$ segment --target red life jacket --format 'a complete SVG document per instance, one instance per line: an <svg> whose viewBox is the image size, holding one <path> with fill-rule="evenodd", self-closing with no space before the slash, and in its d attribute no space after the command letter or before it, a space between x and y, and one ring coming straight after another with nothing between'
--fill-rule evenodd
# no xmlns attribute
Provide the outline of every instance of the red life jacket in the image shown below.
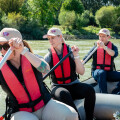
<svg viewBox="0 0 120 120"><path fill-rule="evenodd" d="M26 88L29 93L29 97L26 91L15 75L6 63L3 66L1 70L1 71L6 82L6 83L18 102L18 106L19 104L20 106L19 110L21 111L25 111L32 112L37 110L43 107L44 106L44 102L42 97L41 94L39 86L34 73L32 67L30 63L27 59L26 57L22 56L21 60L22 64L22 70L24 82Z"/></svg>
<svg viewBox="0 0 120 120"><path fill-rule="evenodd" d="M98 48L97 51L97 62L96 69L101 69L103 65L104 69L104 70L109 71L111 69L112 59L111 61L111 56L102 48ZM112 44L109 40L109 43L107 45L108 48L112 49Z"/></svg>
<svg viewBox="0 0 120 120"><path fill-rule="evenodd" d="M56 78L59 78L57 79L61 78L66 78L64 80L66 81L63 81L63 79L59 80L57 80L57 83L60 84L64 84L65 83L66 84L71 82L70 75L71 77L70 63L69 56L68 59L67 57L65 61L64 59L64 61L61 66L60 64L54 71ZM56 52L52 46L51 49L53 61L53 66L54 66L59 62L59 58ZM67 45L65 43L63 46L63 57L67 55L68 53L67 49Z"/></svg>

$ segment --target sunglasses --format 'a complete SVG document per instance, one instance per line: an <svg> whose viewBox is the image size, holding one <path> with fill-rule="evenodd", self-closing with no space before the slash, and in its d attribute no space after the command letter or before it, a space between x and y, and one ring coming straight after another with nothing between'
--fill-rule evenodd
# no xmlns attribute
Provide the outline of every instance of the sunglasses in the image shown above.
<svg viewBox="0 0 120 120"><path fill-rule="evenodd" d="M4 43L6 44L0 45L0 51L1 51L3 47L4 50L8 50L10 47L8 43Z"/></svg>

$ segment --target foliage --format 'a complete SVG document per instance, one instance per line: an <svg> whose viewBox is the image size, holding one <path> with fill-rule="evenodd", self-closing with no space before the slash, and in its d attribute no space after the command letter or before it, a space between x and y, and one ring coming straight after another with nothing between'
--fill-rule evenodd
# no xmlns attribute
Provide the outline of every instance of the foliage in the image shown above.
<svg viewBox="0 0 120 120"><path fill-rule="evenodd" d="M117 6L120 5L120 0L81 0L85 8L85 10L90 10L94 15L98 9L99 10L102 6L108 6L113 5Z"/></svg>
<svg viewBox="0 0 120 120"><path fill-rule="evenodd" d="M117 16L117 18L114 24L113 25L112 29L114 30L117 35L120 34L120 6L115 8L115 12Z"/></svg>
<svg viewBox="0 0 120 120"><path fill-rule="evenodd" d="M103 7L97 11L95 16L96 22L100 27L110 27L110 29L115 22L117 16L116 16L115 12L115 8L112 6L104 7L106 6Z"/></svg>
<svg viewBox="0 0 120 120"><path fill-rule="evenodd" d="M27 4L28 3L30 8L29 11L29 19L33 19L33 21L36 21L39 25L43 27L55 24L55 21L58 16L59 10L62 3L62 0L56 0L58 1L50 0L28 0Z"/></svg>
<svg viewBox="0 0 120 120"><path fill-rule="evenodd" d="M20 13L24 16L25 16L28 21L29 17L31 9L30 5L28 4L28 0L24 0L24 2L21 7L20 9Z"/></svg>
<svg viewBox="0 0 120 120"><path fill-rule="evenodd" d="M34 40L42 39L42 36L47 33L47 28L39 26L35 21L30 21L30 20L26 22L25 21L25 25L24 23L20 28L20 31L24 34L22 34L24 37L24 39L31 40L35 39Z"/></svg>
<svg viewBox="0 0 120 120"><path fill-rule="evenodd" d="M119 6L120 4L120 0L107 0L109 1L111 5Z"/></svg>
<svg viewBox="0 0 120 120"><path fill-rule="evenodd" d="M75 34L79 35L84 34L91 35L92 32L85 30L85 28L90 28L91 31L92 31L96 30L90 25L102 27L108 27L115 31L117 35L120 34L120 6L116 7L112 7L115 5L117 6L120 2L119 0L68 0L20 0L0 0L0 29L3 27L14 27L20 30L26 38L27 39L42 39L42 37L47 31L49 27L54 25L58 25L60 24L64 32L63 33L71 35ZM85 27L89 25L91 26L89 27ZM109 5L114 5L112 6L107 6ZM94 16L95 11L96 15ZM97 20L97 25L96 23Z"/></svg>
<svg viewBox="0 0 120 120"><path fill-rule="evenodd" d="M89 14L89 21L88 25L90 25L97 26L96 22L95 17L91 11Z"/></svg>
<svg viewBox="0 0 120 120"><path fill-rule="evenodd" d="M77 29L78 30L82 28L80 27L86 26L91 22L90 19L91 21L91 16L92 16L90 12L87 10L84 11L81 15L79 14L75 14L75 11L70 11L72 12L68 11L67 11L63 9L63 11L62 9L59 15L59 23L63 26L65 26L70 27L71 25L72 29Z"/></svg>
<svg viewBox="0 0 120 120"><path fill-rule="evenodd" d="M83 25L81 26L85 26L89 23L90 13L88 10L85 10L83 14L82 12L81 19L81 21Z"/></svg>
<svg viewBox="0 0 120 120"><path fill-rule="evenodd" d="M83 12L84 8L83 4L82 4L81 0L65 0L63 4L62 5L62 9L64 9L68 11L75 11L75 13L80 14Z"/></svg>
<svg viewBox="0 0 120 120"><path fill-rule="evenodd" d="M26 22L26 18L19 13L11 12L13 13L8 13L8 16L4 15L2 18L2 23L5 25L2 27L13 27L17 29L21 29L19 28Z"/></svg>
<svg viewBox="0 0 120 120"><path fill-rule="evenodd" d="M19 13L19 10L22 5L24 1L25 0L0 0L0 6L1 10L5 12L7 14L13 12Z"/></svg>
<svg viewBox="0 0 120 120"><path fill-rule="evenodd" d="M68 11L62 10L59 15L59 23L64 26L73 26L75 22L76 18L76 15L74 11Z"/></svg>
<svg viewBox="0 0 120 120"><path fill-rule="evenodd" d="M118 18L120 17L120 6L116 7L115 6L115 11L117 15L117 19Z"/></svg>
<svg viewBox="0 0 120 120"><path fill-rule="evenodd" d="M2 26L2 20L1 19L4 14L4 13L0 8L0 30Z"/></svg>
<svg viewBox="0 0 120 120"><path fill-rule="evenodd" d="M77 22L75 22L76 24L76 29L78 30L85 26L89 23L89 11L85 10L87 11L83 11L85 12L81 14L83 15L80 15L78 14L75 21Z"/></svg>
<svg viewBox="0 0 120 120"><path fill-rule="evenodd" d="M98 34L100 29L99 27L89 26L87 27L85 27L81 28L89 32L94 34Z"/></svg>

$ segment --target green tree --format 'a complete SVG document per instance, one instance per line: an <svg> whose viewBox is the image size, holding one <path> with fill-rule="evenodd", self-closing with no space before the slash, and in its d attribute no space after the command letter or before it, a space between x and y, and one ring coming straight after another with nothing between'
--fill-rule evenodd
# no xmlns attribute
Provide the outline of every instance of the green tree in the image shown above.
<svg viewBox="0 0 120 120"><path fill-rule="evenodd" d="M103 6L108 6L112 5L116 6L120 5L120 0L81 0L86 10L90 10L94 15L95 13L95 12L101 8Z"/></svg>
<svg viewBox="0 0 120 120"><path fill-rule="evenodd" d="M5 26L9 27L13 27L17 29L21 29L19 28L26 22L26 18L19 13L15 14L17 13L13 12L12 13L8 13L8 15L4 15L2 18L2 23L5 25L2 27L7 27Z"/></svg>
<svg viewBox="0 0 120 120"><path fill-rule="evenodd" d="M117 8L116 6L115 11L117 18L113 25L112 29L114 30L117 35L120 34L120 6L118 7Z"/></svg>
<svg viewBox="0 0 120 120"><path fill-rule="evenodd" d="M113 23L115 23L117 17L115 12L115 8L112 6L104 7L106 6L103 7L97 11L95 16L96 22L100 27L110 27L110 29L113 25Z"/></svg>
<svg viewBox="0 0 120 120"><path fill-rule="evenodd" d="M25 0L0 0L0 6L1 10L5 12L7 14L13 12L19 13L20 9L20 8L22 5L24 1Z"/></svg>
<svg viewBox="0 0 120 120"><path fill-rule="evenodd" d="M65 0L63 4L62 5L62 9L64 9L68 11L75 11L75 13L80 14L84 11L84 7L81 1L82 0Z"/></svg>
<svg viewBox="0 0 120 120"><path fill-rule="evenodd" d="M58 15L59 10L63 0L56 0L58 1L50 0L28 0L27 4L28 4L30 9L29 10L29 17L38 23L43 27L45 26L52 25L54 24L56 19Z"/></svg>
<svg viewBox="0 0 120 120"><path fill-rule="evenodd" d="M70 26L74 26L76 18L76 16L75 11L70 11L62 10L59 15L59 23L62 25L67 27L68 28Z"/></svg>
<svg viewBox="0 0 120 120"><path fill-rule="evenodd" d="M120 4L120 0L108 0L111 6L112 5L119 6Z"/></svg>
<svg viewBox="0 0 120 120"><path fill-rule="evenodd" d="M2 17L5 13L0 9L0 29L2 29Z"/></svg>

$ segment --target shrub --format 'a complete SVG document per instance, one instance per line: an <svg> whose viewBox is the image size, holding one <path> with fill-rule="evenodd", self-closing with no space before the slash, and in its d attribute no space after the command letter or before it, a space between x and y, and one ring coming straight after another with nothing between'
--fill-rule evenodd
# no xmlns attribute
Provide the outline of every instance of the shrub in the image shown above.
<svg viewBox="0 0 120 120"><path fill-rule="evenodd" d="M4 15L2 18L3 27L13 27L17 29L21 29L20 28L24 23L25 25L26 19L26 18L19 13L15 14L17 13L13 12L12 13L8 13L8 16Z"/></svg>
<svg viewBox="0 0 120 120"><path fill-rule="evenodd" d="M84 7L81 1L82 0L65 0L62 5L62 9L69 11L75 11L75 13L80 14L84 11Z"/></svg>
<svg viewBox="0 0 120 120"><path fill-rule="evenodd" d="M85 10L83 14L82 12L82 15L80 15L78 14L75 21L77 22L75 22L76 26L76 30L77 28L78 30L82 28L80 27L86 26L89 22L89 11L87 9L86 12Z"/></svg>
<svg viewBox="0 0 120 120"><path fill-rule="evenodd" d="M5 13L0 9L0 29L2 29L2 17Z"/></svg>
<svg viewBox="0 0 120 120"><path fill-rule="evenodd" d="M58 17L59 21L59 22L61 25L69 27L70 26L74 26L75 21L76 19L76 15L74 11L70 11L62 10L61 11L59 15L59 19Z"/></svg>
<svg viewBox="0 0 120 120"><path fill-rule="evenodd" d="M120 30L120 6L115 8L115 12L117 16L117 18L114 24L113 25L112 29L114 30L116 34L119 34Z"/></svg>
<svg viewBox="0 0 120 120"><path fill-rule="evenodd" d="M96 22L100 27L112 27L112 26L116 19L115 8L112 6L105 7L105 6L101 8L97 11L95 16Z"/></svg>
<svg viewBox="0 0 120 120"><path fill-rule="evenodd" d="M91 12L89 16L89 21L88 25L92 25L97 26L96 22L95 17Z"/></svg>

